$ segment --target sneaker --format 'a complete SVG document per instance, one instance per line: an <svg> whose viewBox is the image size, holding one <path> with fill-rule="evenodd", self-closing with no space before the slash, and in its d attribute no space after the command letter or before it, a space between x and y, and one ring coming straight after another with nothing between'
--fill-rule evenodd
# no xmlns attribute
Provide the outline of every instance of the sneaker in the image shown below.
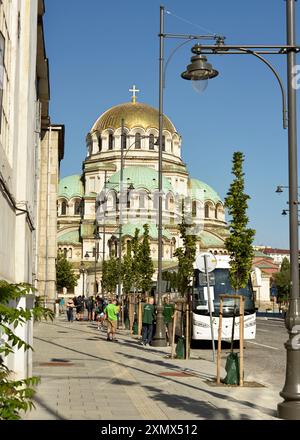
<svg viewBox="0 0 300 440"><path fill-rule="evenodd" d="M108 337L107 338L107 341L111 341L113 340Z"/></svg>
<svg viewBox="0 0 300 440"><path fill-rule="evenodd" d="M146 346L146 343L143 341L141 341L140 344L144 346Z"/></svg>

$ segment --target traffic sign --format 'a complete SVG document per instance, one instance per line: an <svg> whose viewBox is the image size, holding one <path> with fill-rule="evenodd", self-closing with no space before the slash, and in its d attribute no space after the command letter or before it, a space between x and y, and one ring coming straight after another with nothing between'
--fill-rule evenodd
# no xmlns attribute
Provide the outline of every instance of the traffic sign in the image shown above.
<svg viewBox="0 0 300 440"><path fill-rule="evenodd" d="M211 272L216 268L217 262L216 256L208 252L204 252L199 254L196 257L196 266L200 271L201 272L205 273L207 270L207 272ZM205 265L205 259L206 261L206 268Z"/></svg>

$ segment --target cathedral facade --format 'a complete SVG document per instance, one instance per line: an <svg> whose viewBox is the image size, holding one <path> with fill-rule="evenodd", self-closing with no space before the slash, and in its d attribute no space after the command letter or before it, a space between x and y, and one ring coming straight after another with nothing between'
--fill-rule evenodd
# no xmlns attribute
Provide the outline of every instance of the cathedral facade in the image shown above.
<svg viewBox="0 0 300 440"><path fill-rule="evenodd" d="M78 285L75 289L76 296L83 293L87 296L101 292L101 273L102 261L113 255L118 256L120 241L122 245L122 252L126 252L126 242L134 236L136 228L143 234L143 225L148 223L151 240L151 255L157 268L158 210L158 125L159 117L158 110L146 104L137 102L134 95L131 102L114 106L103 113L95 122L86 138L87 151L82 174L64 177L60 181L57 207L58 211L58 252L62 252L69 260L80 275ZM205 183L190 176L186 166L181 157L182 139L176 128L169 118L164 115L162 151L163 158L162 199L163 239L162 248L163 268L175 266L177 261L173 254L176 248L182 245L178 226L184 216L186 221L191 224L191 233L197 234L197 251L208 251L216 254L225 253L224 241L228 233L223 202L215 190Z"/></svg>

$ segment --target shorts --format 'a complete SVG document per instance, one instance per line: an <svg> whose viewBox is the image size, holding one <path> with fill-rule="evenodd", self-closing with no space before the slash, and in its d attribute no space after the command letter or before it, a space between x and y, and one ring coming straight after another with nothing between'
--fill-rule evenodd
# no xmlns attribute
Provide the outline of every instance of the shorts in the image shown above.
<svg viewBox="0 0 300 440"><path fill-rule="evenodd" d="M117 320L111 321L113 320L108 320L108 327L107 329L108 333L115 333L117 329Z"/></svg>

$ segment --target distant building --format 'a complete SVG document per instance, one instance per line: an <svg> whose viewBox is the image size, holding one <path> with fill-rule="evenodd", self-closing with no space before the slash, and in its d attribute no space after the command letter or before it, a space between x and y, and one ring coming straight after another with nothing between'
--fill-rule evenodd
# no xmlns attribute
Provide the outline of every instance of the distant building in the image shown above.
<svg viewBox="0 0 300 440"><path fill-rule="evenodd" d="M273 259L274 263L281 265L282 262L284 258L287 258L290 262L290 251L286 249L280 249L268 247L266 247L263 251L263 253L267 255Z"/></svg>
<svg viewBox="0 0 300 440"><path fill-rule="evenodd" d="M271 297L271 287L274 274L278 272L280 268L279 264L275 263L272 257L267 255L263 252L255 250L252 267L252 283L255 295L256 306L260 308L269 307L274 298Z"/></svg>

